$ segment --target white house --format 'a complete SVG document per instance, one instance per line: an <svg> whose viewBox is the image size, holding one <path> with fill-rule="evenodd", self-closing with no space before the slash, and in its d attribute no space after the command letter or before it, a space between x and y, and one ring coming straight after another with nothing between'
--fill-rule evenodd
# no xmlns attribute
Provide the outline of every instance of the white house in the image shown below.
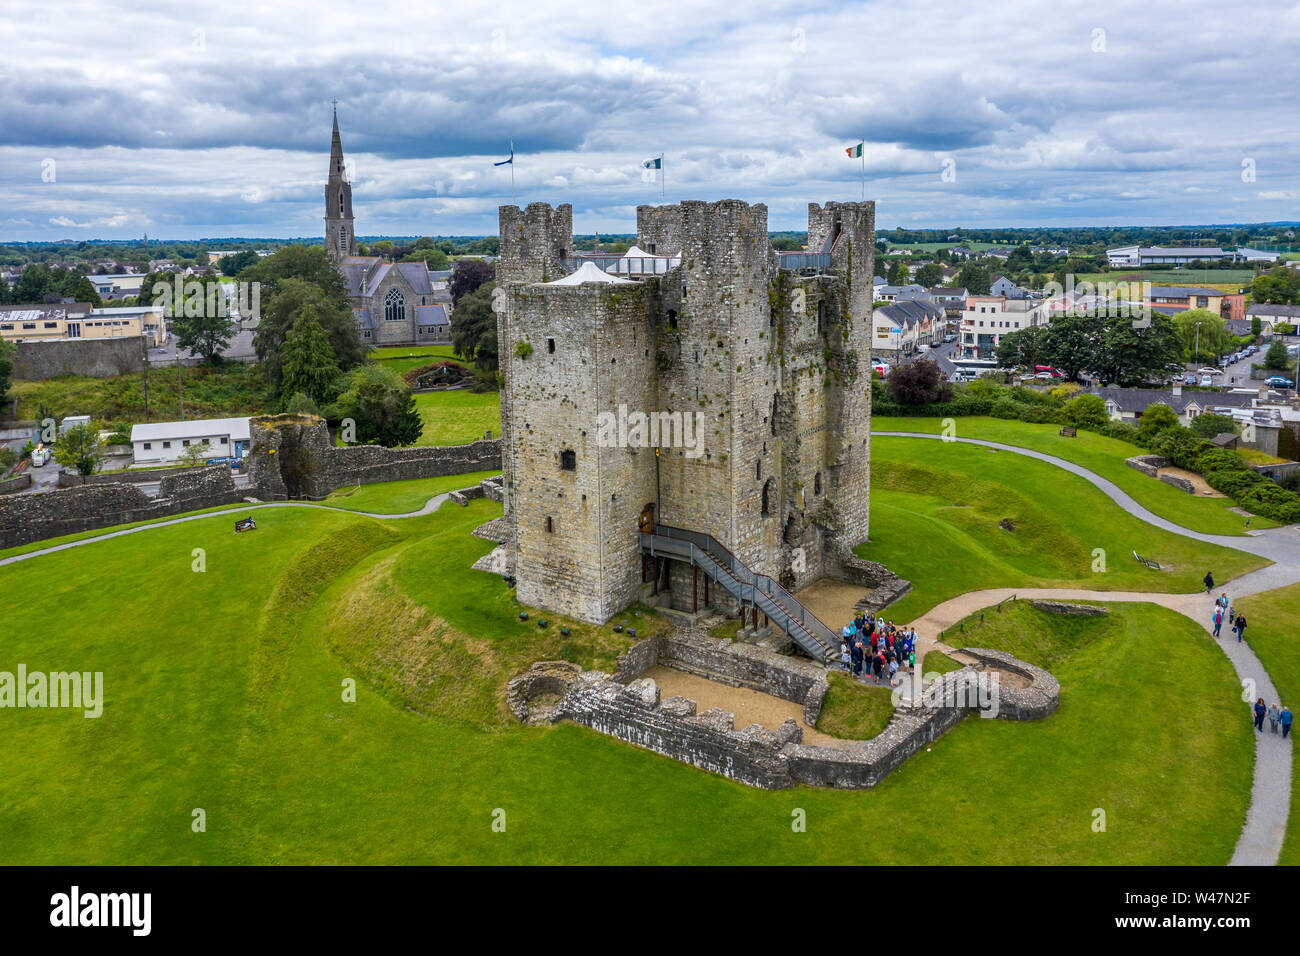
<svg viewBox="0 0 1300 956"><path fill-rule="evenodd" d="M167 465L178 461L190 446L203 445L205 458L241 458L246 455L250 442L250 417L136 424L132 427L131 440L135 464Z"/></svg>

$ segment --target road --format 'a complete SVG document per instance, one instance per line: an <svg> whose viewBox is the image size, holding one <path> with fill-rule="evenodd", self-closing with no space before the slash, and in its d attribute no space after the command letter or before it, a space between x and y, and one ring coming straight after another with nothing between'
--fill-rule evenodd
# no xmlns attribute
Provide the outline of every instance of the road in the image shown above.
<svg viewBox="0 0 1300 956"><path fill-rule="evenodd" d="M221 352L224 358L237 361L246 361L255 358L256 353L253 347L253 330L241 330L231 339L228 347ZM149 349L149 363L154 366L174 365L178 356L175 336L169 334L163 347ZM187 360L195 358L187 349L181 357Z"/></svg>
<svg viewBox="0 0 1300 956"><path fill-rule="evenodd" d="M934 360L946 378L951 375L957 366L951 361L957 349L958 342L954 342L941 344L926 351L916 353L901 360L898 364L905 365L923 359Z"/></svg>

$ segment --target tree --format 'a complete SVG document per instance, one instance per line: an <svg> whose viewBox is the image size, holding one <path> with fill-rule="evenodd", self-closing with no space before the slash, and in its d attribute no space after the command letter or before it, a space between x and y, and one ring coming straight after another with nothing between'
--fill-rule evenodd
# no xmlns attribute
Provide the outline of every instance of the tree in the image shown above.
<svg viewBox="0 0 1300 956"><path fill-rule="evenodd" d="M1251 300L1256 303L1293 304L1300 302L1300 277L1295 269L1284 266L1278 266L1256 276L1251 284Z"/></svg>
<svg viewBox="0 0 1300 956"><path fill-rule="evenodd" d="M895 370L888 380L888 386L893 397L899 404L916 405L948 400L951 394L951 388L944 380L939 366L933 361L926 359L904 365Z"/></svg>
<svg viewBox="0 0 1300 956"><path fill-rule="evenodd" d="M197 281L202 291L199 295L186 290L180 302L173 301L171 308L171 327L177 338L177 346L199 356L209 364L216 362L235 332L235 324L227 313L225 291L220 281L213 277L186 280L184 288Z"/></svg>
<svg viewBox="0 0 1300 956"><path fill-rule="evenodd" d="M1046 328L1042 343L1041 356L1046 362L1061 372L1071 381L1077 381L1081 371L1095 369L1101 341L1103 321L1094 315L1068 314L1054 319L1051 325Z"/></svg>
<svg viewBox="0 0 1300 956"><path fill-rule="evenodd" d="M495 270L492 264L480 259L461 259L454 264L449 284L449 290L454 304L459 305L461 297L476 290L481 286L495 278Z"/></svg>
<svg viewBox="0 0 1300 956"><path fill-rule="evenodd" d="M942 279L942 269L940 265L932 262L933 263L926 263L918 268L914 282L927 288L932 288L938 286Z"/></svg>
<svg viewBox="0 0 1300 956"><path fill-rule="evenodd" d="M103 457L98 431L91 423L73 425L60 435L54 446L53 455L56 462L84 476L92 475L99 467Z"/></svg>
<svg viewBox="0 0 1300 956"><path fill-rule="evenodd" d="M243 270L257 263L260 259L255 250L248 249L228 255L219 260L218 265L223 275L235 277Z"/></svg>
<svg viewBox="0 0 1300 956"><path fill-rule="evenodd" d="M910 273L905 262L900 259L894 261L889 267L888 281L890 285L899 286L907 284L910 279Z"/></svg>
<svg viewBox="0 0 1300 956"><path fill-rule="evenodd" d="M317 405L328 403L338 394L339 370L328 336L320 323L315 306L307 305L299 313L284 342L280 388L281 394L291 396L305 394Z"/></svg>
<svg viewBox="0 0 1300 956"><path fill-rule="evenodd" d="M1251 318L1251 338L1257 340L1262 333L1262 322L1260 316L1254 314Z"/></svg>
<svg viewBox="0 0 1300 956"><path fill-rule="evenodd" d="M341 309L350 310L347 288L342 276L321 245L294 244L280 249L241 271L237 278L242 282L260 282L260 297L264 303L276 295L282 282L288 279L298 279L315 285L327 299ZM329 324L322 315L322 323L329 329Z"/></svg>
<svg viewBox="0 0 1300 956"><path fill-rule="evenodd" d="M1062 416L1065 423L1077 427L1099 428L1105 425L1109 420L1104 401L1097 395L1085 393L1078 395L1066 402L1062 409Z"/></svg>
<svg viewBox="0 0 1300 956"><path fill-rule="evenodd" d="M7 397L12 380L12 374L16 358L16 345L6 340L0 338L0 404L3 404Z"/></svg>
<svg viewBox="0 0 1300 956"><path fill-rule="evenodd" d="M349 373L345 389L331 409L331 418L350 419L355 423L357 441L392 447L410 445L419 439L423 426L410 388L397 373L389 368L367 363Z"/></svg>
<svg viewBox="0 0 1300 956"><path fill-rule="evenodd" d="M1206 413L1197 416L1191 420L1190 428L1193 434L1201 438L1210 439L1221 433L1236 433L1237 429L1234 419L1230 416L1212 413Z"/></svg>
<svg viewBox="0 0 1300 956"><path fill-rule="evenodd" d="M268 381L277 393L282 395L281 382L284 343L299 314L308 306L314 308L319 322L328 337L337 368L342 372L354 368L364 360L365 352L351 309L345 302L341 304L331 295L314 282L294 277L276 279L276 292L263 307L261 318L254 336L254 347L267 373Z"/></svg>
<svg viewBox="0 0 1300 956"><path fill-rule="evenodd" d="M1281 339L1276 339L1270 345L1264 356L1263 367L1270 370L1286 370L1290 368L1289 357L1284 344Z"/></svg>
<svg viewBox="0 0 1300 956"><path fill-rule="evenodd" d="M186 466L199 466L205 464L207 457L207 451L211 450L210 446L206 446L201 442L194 442L186 446L179 457L179 461Z"/></svg>
<svg viewBox="0 0 1300 956"><path fill-rule="evenodd" d="M1131 319L1113 318L1103 320L1094 360L1089 370L1095 372L1103 381L1123 385L1130 385L1163 380L1167 377L1169 366L1179 362L1182 356L1182 346L1172 321L1167 315L1151 314L1150 323L1147 327L1136 327Z"/></svg>
<svg viewBox="0 0 1300 956"><path fill-rule="evenodd" d="M1166 403L1153 403L1147 407L1142 416L1138 419L1137 428L1139 440L1145 444L1150 442L1156 435L1173 428L1180 427L1179 415Z"/></svg>
<svg viewBox="0 0 1300 956"><path fill-rule="evenodd" d="M492 298L496 283L489 282L463 297L452 313L450 319L450 332L454 354L461 358L474 361L476 368L483 372L494 371L498 368L497 318L492 308Z"/></svg>
<svg viewBox="0 0 1300 956"><path fill-rule="evenodd" d="M1198 365L1205 361L1216 360L1230 343L1231 336L1227 329L1225 320L1219 315L1204 309L1192 309L1179 313L1174 320L1178 336L1183 345L1183 352L1187 359ZM1197 326L1199 322L1199 336Z"/></svg>
<svg viewBox="0 0 1300 956"><path fill-rule="evenodd" d="M93 308L103 308L103 301L94 286L87 277L81 276L76 282L71 297L78 302L90 304Z"/></svg>
<svg viewBox="0 0 1300 956"><path fill-rule="evenodd" d="M996 350L997 364L1002 368L1012 368L1023 366L1030 368L1042 364L1047 328L1042 326L1030 326L1001 337Z"/></svg>
<svg viewBox="0 0 1300 956"><path fill-rule="evenodd" d="M977 262L967 261L962 267L955 280L955 286L959 288L965 287L970 295L989 295L991 288L991 279L985 266Z"/></svg>

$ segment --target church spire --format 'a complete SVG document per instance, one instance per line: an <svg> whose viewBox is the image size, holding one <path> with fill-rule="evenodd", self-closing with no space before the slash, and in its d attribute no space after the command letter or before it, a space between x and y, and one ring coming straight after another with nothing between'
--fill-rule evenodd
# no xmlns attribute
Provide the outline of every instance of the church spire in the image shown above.
<svg viewBox="0 0 1300 956"><path fill-rule="evenodd" d="M343 257L356 255L356 246L351 198L351 188L342 149L337 113L337 100L334 104L330 164L326 188L325 243L327 253L336 260Z"/></svg>

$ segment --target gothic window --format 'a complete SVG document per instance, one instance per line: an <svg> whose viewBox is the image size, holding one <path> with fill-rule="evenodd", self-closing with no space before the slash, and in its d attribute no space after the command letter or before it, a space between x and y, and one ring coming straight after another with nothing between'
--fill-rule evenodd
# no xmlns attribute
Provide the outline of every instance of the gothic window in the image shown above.
<svg viewBox="0 0 1300 956"><path fill-rule="evenodd" d="M385 296L384 316L386 321L405 321L405 304L404 297L398 289L392 287Z"/></svg>
<svg viewBox="0 0 1300 956"><path fill-rule="evenodd" d="M347 226L341 226L339 234L339 240L338 240L340 249L347 249Z"/></svg>
<svg viewBox="0 0 1300 956"><path fill-rule="evenodd" d="M774 480L770 478L764 483L762 491L761 512L764 516L772 514L772 498L774 494Z"/></svg>

